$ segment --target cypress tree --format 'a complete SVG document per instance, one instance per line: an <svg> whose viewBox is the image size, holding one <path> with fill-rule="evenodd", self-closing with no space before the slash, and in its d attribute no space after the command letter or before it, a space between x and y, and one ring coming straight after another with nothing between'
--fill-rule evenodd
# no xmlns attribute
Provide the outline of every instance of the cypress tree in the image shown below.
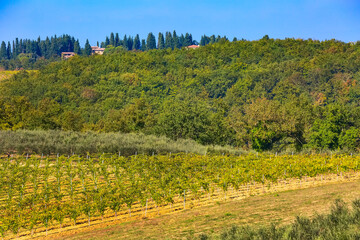
<svg viewBox="0 0 360 240"><path fill-rule="evenodd" d="M16 53L15 42L13 39L12 50L12 58L15 59L16 57Z"/></svg>
<svg viewBox="0 0 360 240"><path fill-rule="evenodd" d="M50 56L57 55L58 55L58 47L56 35L55 36L54 38L51 38L51 43L50 52Z"/></svg>
<svg viewBox="0 0 360 240"><path fill-rule="evenodd" d="M11 59L12 57L11 50L11 46L9 41L8 40L7 51L7 55L8 59Z"/></svg>
<svg viewBox="0 0 360 240"><path fill-rule="evenodd" d="M173 37L172 35L173 39L173 48L180 48L179 39L177 35L175 29L173 32Z"/></svg>
<svg viewBox="0 0 360 240"><path fill-rule="evenodd" d="M170 32L166 32L165 41L165 48L172 48L173 50L172 37L172 36Z"/></svg>
<svg viewBox="0 0 360 240"><path fill-rule="evenodd" d="M183 34L182 33L179 39L179 44L180 48L184 46L185 46L185 38Z"/></svg>
<svg viewBox="0 0 360 240"><path fill-rule="evenodd" d="M37 40L37 42L34 42L35 46L35 49L36 55L41 56L41 52L40 45L42 41L41 42L40 35Z"/></svg>
<svg viewBox="0 0 360 240"><path fill-rule="evenodd" d="M145 39L142 39L141 42L141 50L144 51L146 50L146 44Z"/></svg>
<svg viewBox="0 0 360 240"><path fill-rule="evenodd" d="M4 41L2 41L0 49L0 59L7 59L7 52L6 45Z"/></svg>
<svg viewBox="0 0 360 240"><path fill-rule="evenodd" d="M51 46L50 39L47 37L45 41L45 46L43 56L44 54L45 58L49 58L51 54L50 53L50 48Z"/></svg>
<svg viewBox="0 0 360 240"><path fill-rule="evenodd" d="M127 43L128 45L127 37L125 34L122 42L122 46L127 50L128 50L128 46Z"/></svg>
<svg viewBox="0 0 360 240"><path fill-rule="evenodd" d="M81 49L80 44L78 38L74 43L74 53L75 53L79 55L81 54Z"/></svg>
<svg viewBox="0 0 360 240"><path fill-rule="evenodd" d="M147 50L156 49L156 41L155 37L151 31L148 35L146 44L146 48Z"/></svg>
<svg viewBox="0 0 360 240"><path fill-rule="evenodd" d="M20 38L18 51L19 55L21 53L23 53L24 46L23 45L23 40L21 39Z"/></svg>
<svg viewBox="0 0 360 240"><path fill-rule="evenodd" d="M87 38L85 45L84 51L84 55L88 55L87 56L91 55L92 51L91 47Z"/></svg>
<svg viewBox="0 0 360 240"><path fill-rule="evenodd" d="M239 41L238 40L235 36L233 39L233 42Z"/></svg>
<svg viewBox="0 0 360 240"><path fill-rule="evenodd" d="M25 41L25 45L24 43L25 47L24 52L27 53L32 53L33 52L32 45L32 44L30 40Z"/></svg>
<svg viewBox="0 0 360 240"><path fill-rule="evenodd" d="M114 34L115 33L111 32L110 37L110 45L115 46L115 43Z"/></svg>
<svg viewBox="0 0 360 240"><path fill-rule="evenodd" d="M106 48L109 44L110 46L110 41L108 36L107 35L105 42L105 46Z"/></svg>
<svg viewBox="0 0 360 240"><path fill-rule="evenodd" d="M15 40L15 54L14 58L16 58L20 52L19 40L17 37Z"/></svg>
<svg viewBox="0 0 360 240"><path fill-rule="evenodd" d="M191 34L187 33L186 33L185 37L184 46L188 46L192 45L192 38Z"/></svg>
<svg viewBox="0 0 360 240"><path fill-rule="evenodd" d="M141 45L139 36L138 33L135 37L133 44L133 49L140 50Z"/></svg>
<svg viewBox="0 0 360 240"><path fill-rule="evenodd" d="M211 44L215 43L215 35L212 35L210 38L209 44Z"/></svg>
<svg viewBox="0 0 360 240"><path fill-rule="evenodd" d="M165 47L165 42L163 33L159 32L158 39L158 44L157 48L160 49L164 49Z"/></svg>
<svg viewBox="0 0 360 240"><path fill-rule="evenodd" d="M115 40L114 44L116 45L114 45L115 47L120 46L120 40L119 35L120 34L116 33L115 38Z"/></svg>
<svg viewBox="0 0 360 240"><path fill-rule="evenodd" d="M130 35L127 40L127 42L128 50L132 50L133 48L133 43L134 41L132 37Z"/></svg>
<svg viewBox="0 0 360 240"><path fill-rule="evenodd" d="M97 47L99 47L99 42L97 40Z"/></svg>
<svg viewBox="0 0 360 240"><path fill-rule="evenodd" d="M205 41L206 36L204 34L202 37L201 35L200 44L201 46L205 46L206 44L206 39Z"/></svg>
<svg viewBox="0 0 360 240"><path fill-rule="evenodd" d="M218 35L215 41L215 42L219 42L221 40L221 36L219 35Z"/></svg>

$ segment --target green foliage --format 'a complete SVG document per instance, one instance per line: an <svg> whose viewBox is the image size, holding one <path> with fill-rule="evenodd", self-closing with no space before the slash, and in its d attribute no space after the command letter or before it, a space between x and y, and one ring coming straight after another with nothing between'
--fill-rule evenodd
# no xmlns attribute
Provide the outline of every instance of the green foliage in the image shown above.
<svg viewBox="0 0 360 240"><path fill-rule="evenodd" d="M156 47L156 43L155 36L151 33L149 33L147 38L146 45L146 49L148 50L155 49Z"/></svg>
<svg viewBox="0 0 360 240"><path fill-rule="evenodd" d="M85 45L84 52L83 54L87 56L91 55L92 51L91 47L87 38ZM111 45L113 45L112 43Z"/></svg>
<svg viewBox="0 0 360 240"><path fill-rule="evenodd" d="M71 132L51 130L38 130L34 131L24 130L16 131L0 131L0 152L35 153L59 154L86 153L97 153L101 152L116 153L121 152L122 155L131 155L137 153L151 154L156 153L166 153L170 152L174 153L183 152L205 154L206 152L236 154L242 153L242 151L227 146L223 147L219 146L204 146L199 144L192 140L187 140L181 139L174 141L165 137L157 137L153 135L149 135L130 133L129 134L119 133Z"/></svg>
<svg viewBox="0 0 360 240"><path fill-rule="evenodd" d="M323 41L286 39L282 40L272 39L267 36L257 41L239 41L229 42L224 36L202 36L200 48L194 50L180 47L194 42L190 34L178 35L174 33L159 34L158 50L151 50L156 48L155 36L151 33L147 41L125 35L122 41L114 37L114 46L110 46L110 38L105 41L106 50L104 56L74 57L65 61L50 64L35 73L22 72L0 83L1 96L0 101L0 129L58 129L80 131L114 132L118 131L162 135L172 139L189 138L203 144L230 145L260 151L287 151L339 149L356 152L359 148L358 130L360 126L359 100L360 96L359 80L360 48L358 44L343 43L335 40ZM32 56L20 51L16 56L18 64L34 64ZM127 51L131 49L143 51Z"/></svg>

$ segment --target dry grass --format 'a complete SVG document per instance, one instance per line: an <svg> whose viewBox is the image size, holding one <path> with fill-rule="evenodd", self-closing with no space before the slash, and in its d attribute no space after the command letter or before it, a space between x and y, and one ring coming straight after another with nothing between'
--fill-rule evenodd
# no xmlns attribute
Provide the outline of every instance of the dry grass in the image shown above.
<svg viewBox="0 0 360 240"><path fill-rule="evenodd" d="M233 201L217 203L212 205L184 211L173 214L160 216L152 219L146 219L136 220L111 226L101 225L96 225L91 228L78 229L56 235L52 235L48 238L55 239L164 239L182 239L191 238L202 232L208 233L219 232L233 225L243 225L247 224L264 225L272 222L283 224L291 222L297 215L310 216L316 213L322 213L327 211L336 198L341 198L347 202L360 197L360 182L358 181L333 184L298 190L293 190L259 196L250 197L245 199Z"/></svg>

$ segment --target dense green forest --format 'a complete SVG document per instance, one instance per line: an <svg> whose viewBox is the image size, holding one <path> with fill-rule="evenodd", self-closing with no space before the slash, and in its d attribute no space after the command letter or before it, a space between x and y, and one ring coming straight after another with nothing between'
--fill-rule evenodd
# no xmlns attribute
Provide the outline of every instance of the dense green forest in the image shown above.
<svg viewBox="0 0 360 240"><path fill-rule="evenodd" d="M79 131L113 132L154 134L175 139L193 139L202 144L213 144L237 146L246 149L281 151L339 149L350 151L358 150L360 145L360 110L359 106L360 94L360 43L346 43L334 40L325 41L294 39L272 39L267 36L257 41L236 40L231 42L224 38L216 38L204 36L201 41L203 46L197 49L178 48L164 45L164 49L156 49L144 51L129 51L123 46L108 46L102 56L75 56L65 61L51 63L34 72L23 71L9 79L0 83L1 96L0 101L0 129L55 129Z"/></svg>

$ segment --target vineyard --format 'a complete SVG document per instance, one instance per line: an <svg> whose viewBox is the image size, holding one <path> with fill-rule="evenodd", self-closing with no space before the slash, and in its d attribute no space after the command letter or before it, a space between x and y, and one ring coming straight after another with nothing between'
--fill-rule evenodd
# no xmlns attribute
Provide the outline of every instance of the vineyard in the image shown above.
<svg viewBox="0 0 360 240"><path fill-rule="evenodd" d="M334 155L275 155L207 156L191 154L145 155L124 156L104 154L98 157L82 156L26 156L2 157L0 164L0 232L3 238L8 239L27 235L32 237L35 232L46 234L49 229L64 229L81 224L91 225L95 221L110 219L130 219L134 216L149 217L154 216L164 209L169 212L190 208L211 202L243 197L267 191L278 190L284 185L292 183L307 185L326 178L338 179L346 175L357 177L360 156Z"/></svg>

